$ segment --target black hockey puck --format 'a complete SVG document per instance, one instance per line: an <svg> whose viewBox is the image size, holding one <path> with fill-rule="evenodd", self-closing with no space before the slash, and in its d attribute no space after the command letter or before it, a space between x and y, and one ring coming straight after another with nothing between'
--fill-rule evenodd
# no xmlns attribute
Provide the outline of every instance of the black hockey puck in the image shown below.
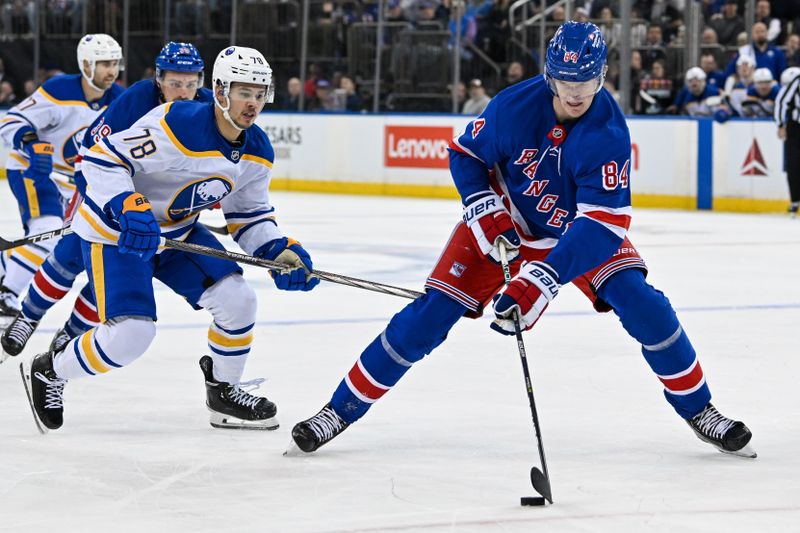
<svg viewBox="0 0 800 533"><path fill-rule="evenodd" d="M520 502L521 506L544 506L546 501L544 497L521 497Z"/></svg>

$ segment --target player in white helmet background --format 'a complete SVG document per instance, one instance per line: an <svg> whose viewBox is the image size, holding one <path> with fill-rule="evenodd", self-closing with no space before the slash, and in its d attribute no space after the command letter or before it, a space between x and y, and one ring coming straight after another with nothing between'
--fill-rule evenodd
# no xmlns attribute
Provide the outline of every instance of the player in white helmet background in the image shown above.
<svg viewBox="0 0 800 533"><path fill-rule="evenodd" d="M66 202L71 198L75 188L72 178L75 171L75 162L85 130L104 109L124 91L114 83L118 76L123 60L122 49L112 37L104 34L90 34L81 38L77 48L77 57L80 74L68 74L54 77L47 81L30 96L9 111L0 124L0 137L13 148L6 162L8 182L19 205L22 222L26 235L46 232L62 227ZM57 239L52 239L15 249L6 260L0 292L0 319L4 328L19 311L18 296L25 290L37 269L45 260L57 243Z"/></svg>
<svg viewBox="0 0 800 533"><path fill-rule="evenodd" d="M272 275L278 289L311 291L318 283L309 254L279 229L269 197L269 184L275 153L264 131L252 125L272 95L272 70L262 54L253 49L232 46L220 53L213 68L214 102L175 101L156 107L127 129L110 134L82 155L81 173L86 185L84 201L73 218L72 229L80 236L85 266L95 295L100 324L68 343L62 351L43 353L21 364L22 376L37 426L43 432L59 428L63 422L63 391L68 380L89 377L129 365L148 350L155 335L156 306L152 280L156 278L183 297L195 309L207 308L213 319L207 334L209 354L199 360L206 384L206 402L212 426L224 428L275 429L277 407L266 398L249 393L264 380L241 381L253 339L257 299L254 290L243 280L241 268L235 262L160 248L161 236L224 250L224 246L197 220L201 211L220 205L232 237L248 254L287 264L286 270Z"/></svg>

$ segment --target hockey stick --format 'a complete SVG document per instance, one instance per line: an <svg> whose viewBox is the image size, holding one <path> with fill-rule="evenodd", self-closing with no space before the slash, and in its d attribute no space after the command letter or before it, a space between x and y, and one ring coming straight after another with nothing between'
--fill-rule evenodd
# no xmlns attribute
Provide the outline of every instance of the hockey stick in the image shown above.
<svg viewBox="0 0 800 533"><path fill-rule="evenodd" d="M213 233L221 235L228 235L230 234L226 225L220 226L215 226L207 224L202 224L204 227Z"/></svg>
<svg viewBox="0 0 800 533"><path fill-rule="evenodd" d="M277 262L227 250L222 250L191 243L162 238L161 246L186 252L209 256L229 260L273 270L284 270L287 266ZM411 299L415 299L424 294L421 292L370 281L318 270L314 270L313 274L322 280L357 288ZM6 250L73 233L70 227L60 229L25 237L12 241L0 237L0 251Z"/></svg>
<svg viewBox="0 0 800 533"><path fill-rule="evenodd" d="M287 265L273 261L227 250L218 249L171 239L162 238L162 246L182 251L224 259L272 270L285 270ZM312 273L319 278L326 281L362 289L412 299L416 299L424 293L403 288L318 270L313 270Z"/></svg>
<svg viewBox="0 0 800 533"><path fill-rule="evenodd" d="M47 240L69 234L73 232L70 226L58 229L34 235L30 235L13 241L9 241L1 237L0 238L0 251L3 251L26 245L35 243L41 241Z"/></svg>
<svg viewBox="0 0 800 533"><path fill-rule="evenodd" d="M521 331L518 311L514 308L513 315L513 320L518 350L522 366L537 443L542 469L541 471L536 467L531 468L530 476L533 488L551 504L553 503L551 488L542 439L531 379L527 361L527 357ZM509 285L511 281L511 275L505 245L501 240L499 244L499 249L505 285ZM535 499L521 498L524 506L527 499L529 501Z"/></svg>

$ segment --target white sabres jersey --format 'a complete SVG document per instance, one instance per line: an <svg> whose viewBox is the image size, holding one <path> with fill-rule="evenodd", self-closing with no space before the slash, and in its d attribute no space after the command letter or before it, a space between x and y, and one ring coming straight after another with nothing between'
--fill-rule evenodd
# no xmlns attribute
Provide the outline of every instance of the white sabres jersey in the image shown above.
<svg viewBox="0 0 800 533"><path fill-rule="evenodd" d="M81 84L81 74L55 76L47 81L30 96L11 109L0 123L0 135L12 147L22 131L31 129L35 131L38 139L52 144L54 148L53 162L54 172L51 177L62 189L74 172L75 161L86 129L124 89L114 83L98 101L87 102ZM6 162L6 168L10 170L23 170L28 168L29 164L26 152L15 149L10 152ZM73 191L75 186L69 186Z"/></svg>
<svg viewBox="0 0 800 533"><path fill-rule="evenodd" d="M241 146L235 146L225 140L217 129L214 116L214 104L189 101L181 101L161 105L140 118L130 129L115 133L103 139L81 155L77 180L81 189L85 185L84 201L72 223L73 230L87 241L115 244L119 235L119 226L104 209L110 200L121 193L137 191L147 198L164 237L181 240L187 237L202 210L222 207L231 234L243 249L250 253L269 241L282 237L274 217L274 210L269 201L268 189L274 157L273 149L265 133L256 126L247 130Z"/></svg>

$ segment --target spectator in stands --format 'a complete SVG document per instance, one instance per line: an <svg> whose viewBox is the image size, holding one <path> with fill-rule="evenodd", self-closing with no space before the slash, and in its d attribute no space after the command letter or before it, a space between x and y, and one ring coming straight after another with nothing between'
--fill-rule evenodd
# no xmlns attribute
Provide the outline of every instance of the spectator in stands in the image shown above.
<svg viewBox="0 0 800 533"><path fill-rule="evenodd" d="M24 90L24 96L27 97L31 95L35 92L37 87L36 83L33 80L29 79L24 82L23 86Z"/></svg>
<svg viewBox="0 0 800 533"><path fill-rule="evenodd" d="M780 88L774 79L771 71L766 68L759 68L754 72L752 85L748 87L745 98L742 103L743 116L750 117L773 117L775 101Z"/></svg>
<svg viewBox="0 0 800 533"><path fill-rule="evenodd" d="M786 52L785 51L787 66L800 66L800 35L793 33L787 37L785 44Z"/></svg>
<svg viewBox="0 0 800 533"><path fill-rule="evenodd" d="M283 96L282 100L280 104L280 109L288 111L298 111L299 109L300 96L302 87L300 79L296 77L291 77L287 82L287 94Z"/></svg>
<svg viewBox="0 0 800 533"><path fill-rule="evenodd" d="M718 88L707 83L707 76L703 69L699 67L692 67L686 72L685 79L685 85L679 92L674 102L667 110L668 113L674 114L687 115L695 117L711 117L720 102L720 93ZM713 97L717 97L715 102L708 99L713 99Z"/></svg>
<svg viewBox="0 0 800 533"><path fill-rule="evenodd" d="M683 18L681 13L683 1L675 0L649 0L640 4L640 9L644 17L653 23L659 25L663 31L663 40L668 43L676 36L680 28L683 24Z"/></svg>
<svg viewBox="0 0 800 533"><path fill-rule="evenodd" d="M743 31L738 34L736 38L736 46L737 48L741 48L747 45L748 43L749 37L746 31Z"/></svg>
<svg viewBox="0 0 800 533"><path fill-rule="evenodd" d="M717 13L711 16L708 24L716 31L720 44L727 46L736 44L737 35L745 30L745 26L743 18L738 13L738 4L736 0L727 0L723 6L721 13Z"/></svg>
<svg viewBox="0 0 800 533"><path fill-rule="evenodd" d="M642 100L639 94L640 84L646 73L643 67L642 53L638 50L632 50L630 66L631 69L630 80L631 91L629 101L634 113L639 114L643 113ZM618 77L615 81L615 85L620 86Z"/></svg>
<svg viewBox="0 0 800 533"><path fill-rule="evenodd" d="M752 36L752 42L740 48L738 52L731 61L726 69L726 74L730 75L734 73L737 59L742 56L750 56L755 60L756 68L767 68L773 73L773 79L779 78L781 72L787 68L786 58L783 51L768 42L767 35L768 31L766 25L760 21L753 24L751 32Z"/></svg>
<svg viewBox="0 0 800 533"><path fill-rule="evenodd" d="M320 79L316 81L315 90L315 96L306 107L309 111L324 112L336 110L336 101L332 93L332 87L329 81L324 79Z"/></svg>
<svg viewBox="0 0 800 533"><path fill-rule="evenodd" d="M599 20L597 24L608 47L612 49L617 47L620 42L622 31L621 26L619 22L615 22L613 13L611 7L605 6L599 11Z"/></svg>
<svg viewBox="0 0 800 533"><path fill-rule="evenodd" d="M321 69L317 63L310 63L308 66L304 89L305 95L307 101L316 97L316 84L319 79L321 79Z"/></svg>
<svg viewBox="0 0 800 533"><path fill-rule="evenodd" d="M6 0L0 9L0 17L3 23L3 30L2 34L6 35L17 34L30 34L35 26L35 2L32 0Z"/></svg>
<svg viewBox="0 0 800 533"><path fill-rule="evenodd" d="M767 39L772 44L777 44L779 38L782 32L782 27L781 20L771 16L771 6L769 0L758 0L756 6L755 21L763 23L767 26Z"/></svg>
<svg viewBox="0 0 800 533"><path fill-rule="evenodd" d="M717 63L714 54L706 52L702 54L701 57L700 67L705 73L707 77L707 82L709 86L716 87L721 91L724 87L726 76L722 71L718 69Z"/></svg>
<svg viewBox="0 0 800 533"><path fill-rule="evenodd" d="M584 7L577 7L573 16L573 20L580 22L589 22L589 11Z"/></svg>
<svg viewBox="0 0 800 533"><path fill-rule="evenodd" d="M724 48L719 44L716 32L713 28L706 26L701 35L701 54L709 53L713 55L717 65L727 65L728 57L725 53Z"/></svg>
<svg viewBox="0 0 800 533"><path fill-rule="evenodd" d="M486 94L486 91L480 79L472 79L469 84L469 99L465 102L461 112L462 114L475 116L480 115L492 99Z"/></svg>
<svg viewBox="0 0 800 533"><path fill-rule="evenodd" d="M339 90L342 91L345 96L345 110L353 112L360 112L365 110L362 98L359 95L353 78L347 75L342 75L339 82Z"/></svg>
<svg viewBox="0 0 800 533"><path fill-rule="evenodd" d="M643 52L643 61L645 69L650 70L654 62L658 60L666 61L665 45L663 38L663 32L660 25L651 23L648 27L647 35Z"/></svg>
<svg viewBox="0 0 800 533"><path fill-rule="evenodd" d="M2 58L0 58L0 81L4 80L6 78L5 71L5 67L4 62Z"/></svg>
<svg viewBox="0 0 800 533"><path fill-rule="evenodd" d="M640 95L644 103L644 110L645 114L663 114L667 108L671 105L674 99L673 90L673 81L666 75L665 64L664 60L659 59L654 61L649 71L645 76L640 83Z"/></svg>
<svg viewBox="0 0 800 533"><path fill-rule="evenodd" d="M8 80L0 81L0 107L12 107L16 105L17 101L12 84Z"/></svg>
<svg viewBox="0 0 800 533"><path fill-rule="evenodd" d="M504 88L513 85L518 82L525 78L525 70L521 62L517 61L512 61L507 68Z"/></svg>

